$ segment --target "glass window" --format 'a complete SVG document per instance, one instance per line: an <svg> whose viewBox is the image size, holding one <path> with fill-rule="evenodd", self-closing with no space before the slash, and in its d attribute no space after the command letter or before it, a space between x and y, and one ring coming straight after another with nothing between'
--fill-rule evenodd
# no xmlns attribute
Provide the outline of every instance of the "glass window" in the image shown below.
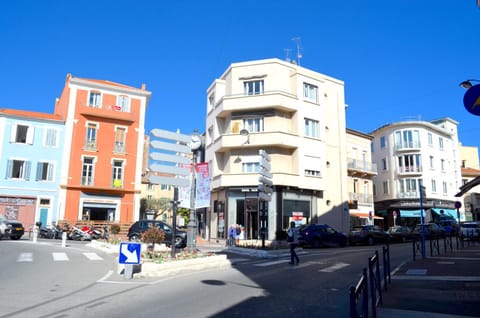
<svg viewBox="0 0 480 318"><path fill-rule="evenodd" d="M126 129L125 127L116 127L115 130L115 140L114 151L118 153L125 153L126 151L125 147Z"/></svg>
<svg viewBox="0 0 480 318"><path fill-rule="evenodd" d="M319 138L319 123L318 121L306 118L304 119L305 127L305 136L309 137L318 138Z"/></svg>
<svg viewBox="0 0 480 318"><path fill-rule="evenodd" d="M85 148L90 149L96 149L97 142L96 137L97 133L97 124L93 123L88 123L87 125L86 140L86 144Z"/></svg>
<svg viewBox="0 0 480 318"><path fill-rule="evenodd" d="M13 159L15 160L8 160L7 165L6 179L18 179L29 180L30 178L30 172L31 162L29 161L21 160L17 160Z"/></svg>
<svg viewBox="0 0 480 318"><path fill-rule="evenodd" d="M247 173L254 173L259 172L259 166L260 168L259 162L245 162L243 163L242 164L242 172Z"/></svg>
<svg viewBox="0 0 480 318"><path fill-rule="evenodd" d="M53 163L45 162L38 162L37 165L37 171L36 180L39 181L53 181L54 165Z"/></svg>
<svg viewBox="0 0 480 318"><path fill-rule="evenodd" d="M98 108L100 108L101 102L101 92L91 91L89 97L89 99L88 106Z"/></svg>
<svg viewBox="0 0 480 318"><path fill-rule="evenodd" d="M318 89L317 86L312 85L307 83L304 83L304 98L312 101L316 103L317 101L317 93Z"/></svg>
<svg viewBox="0 0 480 318"><path fill-rule="evenodd" d="M123 161L121 160L114 160L112 166L112 181L113 187L117 188L121 188L122 187L123 173Z"/></svg>
<svg viewBox="0 0 480 318"><path fill-rule="evenodd" d="M117 105L120 106L122 112L129 112L130 110L130 106L129 97L124 95L119 95L117 101Z"/></svg>
<svg viewBox="0 0 480 318"><path fill-rule="evenodd" d="M432 146L433 144L433 137L432 133L429 132L428 135L428 145Z"/></svg>
<svg viewBox="0 0 480 318"><path fill-rule="evenodd" d="M244 94L247 95L256 95L263 94L264 92L264 81L262 80L258 80L254 81L248 81L244 82Z"/></svg>
<svg viewBox="0 0 480 318"><path fill-rule="evenodd" d="M380 145L381 149L385 148L386 144L386 140L384 136L383 135L380 139Z"/></svg>
<svg viewBox="0 0 480 318"><path fill-rule="evenodd" d="M431 182L431 187L433 188L430 190L434 193L436 193L436 180L432 179Z"/></svg>
<svg viewBox="0 0 480 318"><path fill-rule="evenodd" d="M94 163L94 158L92 157L84 157L83 159L82 172L82 177L81 184L84 185L93 185L93 181Z"/></svg>
<svg viewBox="0 0 480 318"><path fill-rule="evenodd" d="M45 141L45 145L49 147L56 147L57 145L57 131L56 129L48 128L47 127Z"/></svg>
<svg viewBox="0 0 480 318"><path fill-rule="evenodd" d="M439 137L439 147L442 151L444 148L444 141L442 137Z"/></svg>
<svg viewBox="0 0 480 318"><path fill-rule="evenodd" d="M264 122L262 117L258 117L260 118L251 118L243 119L243 127L250 132L263 132L264 130Z"/></svg>

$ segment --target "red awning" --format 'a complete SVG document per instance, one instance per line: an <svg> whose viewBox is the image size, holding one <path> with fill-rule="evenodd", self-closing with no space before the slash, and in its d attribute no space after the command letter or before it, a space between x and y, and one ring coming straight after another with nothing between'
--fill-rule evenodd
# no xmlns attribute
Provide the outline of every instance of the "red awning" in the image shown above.
<svg viewBox="0 0 480 318"><path fill-rule="evenodd" d="M350 216L352 216L362 218L369 218L369 212L368 212L350 211ZM373 215L373 218L376 219L383 219L383 217Z"/></svg>

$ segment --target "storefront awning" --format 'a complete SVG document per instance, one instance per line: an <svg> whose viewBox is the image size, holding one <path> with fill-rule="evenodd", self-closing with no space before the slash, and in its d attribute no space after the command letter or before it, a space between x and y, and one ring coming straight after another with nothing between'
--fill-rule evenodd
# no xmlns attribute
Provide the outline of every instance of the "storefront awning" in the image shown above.
<svg viewBox="0 0 480 318"><path fill-rule="evenodd" d="M436 208L431 210L435 212L435 213L441 216L442 215L448 218L452 218L456 219L457 217L457 211L454 209L440 209ZM441 212L442 210L443 212L443 213Z"/></svg>
<svg viewBox="0 0 480 318"><path fill-rule="evenodd" d="M400 210L400 217L409 218L420 218L421 216L421 210ZM424 217L425 215L425 210L424 212Z"/></svg>
<svg viewBox="0 0 480 318"><path fill-rule="evenodd" d="M351 211L350 212L350 216L352 216L362 218L369 218L369 212ZM373 215L373 218L376 219L384 219L381 217Z"/></svg>

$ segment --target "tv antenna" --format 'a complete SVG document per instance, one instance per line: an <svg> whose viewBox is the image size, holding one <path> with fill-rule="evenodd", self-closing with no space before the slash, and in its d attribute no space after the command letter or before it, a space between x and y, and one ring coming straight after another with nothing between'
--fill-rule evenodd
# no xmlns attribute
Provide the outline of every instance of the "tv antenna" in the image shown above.
<svg viewBox="0 0 480 318"><path fill-rule="evenodd" d="M297 64L299 65L301 64L300 61L302 57L301 51L301 38L299 37L295 37L291 39L296 43L297 49Z"/></svg>
<svg viewBox="0 0 480 318"><path fill-rule="evenodd" d="M291 62L290 54L292 50L290 49L284 49L285 55L285 59L287 62Z"/></svg>

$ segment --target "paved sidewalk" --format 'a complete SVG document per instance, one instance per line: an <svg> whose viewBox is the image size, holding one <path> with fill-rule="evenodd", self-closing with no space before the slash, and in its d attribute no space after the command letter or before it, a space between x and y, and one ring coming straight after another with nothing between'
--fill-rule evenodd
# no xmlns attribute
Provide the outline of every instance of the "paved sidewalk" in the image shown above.
<svg viewBox="0 0 480 318"><path fill-rule="evenodd" d="M458 317L480 317L480 244L445 253L441 252L440 256L429 256L405 263L396 269L392 269L392 279L387 291L382 291L383 304L377 307L377 316L393 318L399 317L420 318L433 317L437 318Z"/></svg>

